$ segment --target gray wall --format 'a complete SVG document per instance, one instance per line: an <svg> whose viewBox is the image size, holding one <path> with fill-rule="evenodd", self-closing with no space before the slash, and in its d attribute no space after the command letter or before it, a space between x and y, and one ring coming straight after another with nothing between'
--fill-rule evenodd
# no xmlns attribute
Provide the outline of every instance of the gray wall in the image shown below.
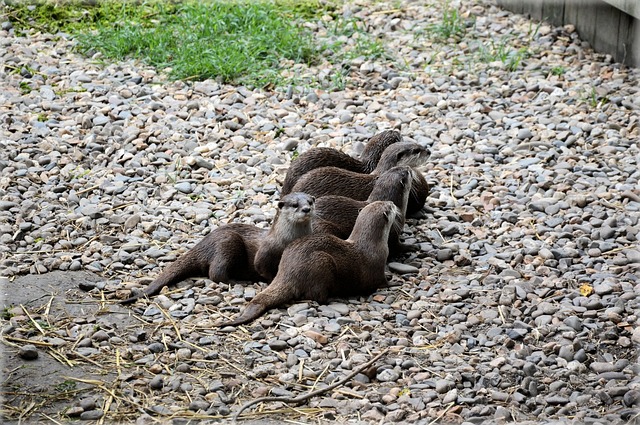
<svg viewBox="0 0 640 425"><path fill-rule="evenodd" d="M573 23L581 39L590 43L597 52L611 55L617 62L621 62L634 67L640 67L640 0L497 0L499 5L513 12L529 16L534 19L547 21L557 26Z"/></svg>

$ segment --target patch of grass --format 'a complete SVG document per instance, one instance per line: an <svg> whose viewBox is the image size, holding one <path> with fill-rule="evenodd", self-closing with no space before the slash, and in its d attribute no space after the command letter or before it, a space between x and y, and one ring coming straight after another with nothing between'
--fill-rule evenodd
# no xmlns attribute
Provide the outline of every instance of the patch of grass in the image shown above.
<svg viewBox="0 0 640 425"><path fill-rule="evenodd" d="M157 23L146 20L136 10L128 14L126 8L123 21L109 27L103 27L93 33L79 35L80 50L88 54L93 50L101 51L105 58L120 60L130 56L141 57L148 63L160 69L167 69L171 77L184 80L216 78L223 82L237 82L253 85L269 80L269 73L263 70L278 68L282 58L304 63L310 62L314 53L310 34L287 17L283 11L272 7L268 2L242 2L222 2L200 3L190 2L168 6L174 10L157 10ZM160 9L165 8L165 3L158 3Z"/></svg>
<svg viewBox="0 0 640 425"><path fill-rule="evenodd" d="M590 90L586 90L582 97L585 102L590 106L595 109L603 106L609 102L608 97L599 95L595 87L591 87Z"/></svg>
<svg viewBox="0 0 640 425"><path fill-rule="evenodd" d="M23 94L27 94L31 92L32 90L32 89L28 82L24 81L21 81L19 85L20 89Z"/></svg>
<svg viewBox="0 0 640 425"><path fill-rule="evenodd" d="M79 1L51 1L37 0L28 3L9 0L7 17L14 23L15 30L33 28L53 33L60 31L69 33L78 40L78 50L88 56L98 53L100 60L107 61L138 58L166 73L171 79L191 80L216 79L221 82L261 87L282 86L297 82L296 77L284 76L293 64L316 64L324 57L332 64L341 64L357 57L392 59L381 41L373 38L361 20L341 17L335 0L216 0L179 2L167 0L144 0L120 2L115 0ZM327 38L319 38L303 23L311 21L319 21L328 15L331 22ZM333 87L341 87L341 71L335 71ZM311 85L317 82L304 81Z"/></svg>
<svg viewBox="0 0 640 425"><path fill-rule="evenodd" d="M481 45L479 48L479 52L480 60L484 62L490 62L499 61L506 65L506 68L511 71L515 71L520 65L523 60L527 58L530 54L526 47L522 47L518 49L514 49L509 40L504 38L498 42L491 41L489 45Z"/></svg>
<svg viewBox="0 0 640 425"><path fill-rule="evenodd" d="M199 2L195 1L177 2L155 0L136 2L119 2L107 0L94 3L68 2L10 3L8 16L18 26L30 26L53 33L63 31L73 33L79 42L78 50L89 55L100 51L103 59L120 60L129 57L137 57L158 68L167 70L171 78L186 80L216 78L223 82L237 82L249 84L260 84L273 79L273 69L279 69L283 59L301 63L310 63L313 59L315 50L310 32L298 23L299 19L326 12L327 7L316 0L297 2L292 0L270 1L265 0L217 1Z"/></svg>
<svg viewBox="0 0 640 425"><path fill-rule="evenodd" d="M459 40L466 34L467 25L471 23L466 20L459 14L458 10L454 8L447 2L444 5L442 18L441 22L432 26L431 29L437 39L444 42L450 39Z"/></svg>
<svg viewBox="0 0 640 425"><path fill-rule="evenodd" d="M566 70L564 67L560 66L556 66L556 67L551 68L551 74L558 76L565 74Z"/></svg>
<svg viewBox="0 0 640 425"><path fill-rule="evenodd" d="M77 383L74 381L70 380L66 380L54 386L54 391L60 393L72 391L76 389Z"/></svg>
<svg viewBox="0 0 640 425"><path fill-rule="evenodd" d="M382 42L371 37L363 21L356 18L340 19L336 20L330 24L328 29L333 40L325 43L319 48L335 62L347 61L359 57L365 57L369 59L391 59Z"/></svg>
<svg viewBox="0 0 640 425"><path fill-rule="evenodd" d="M11 305L3 308L1 317L5 320L8 320L15 316L14 315L11 311L14 307L15 306Z"/></svg>

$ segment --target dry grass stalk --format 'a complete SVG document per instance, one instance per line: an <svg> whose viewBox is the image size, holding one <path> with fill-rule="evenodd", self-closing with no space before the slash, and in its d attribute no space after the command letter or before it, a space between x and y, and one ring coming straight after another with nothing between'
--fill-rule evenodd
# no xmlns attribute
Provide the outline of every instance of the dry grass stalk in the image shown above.
<svg viewBox="0 0 640 425"><path fill-rule="evenodd" d="M235 424L241 413L248 408L258 403L271 402L279 402L287 404L298 404L318 395L323 394L336 388L342 385L373 364L380 358L388 352L388 349L385 349L372 358L372 359L359 367L342 379L324 388L314 391L305 394L297 397L261 397L246 403L233 415L232 422Z"/></svg>

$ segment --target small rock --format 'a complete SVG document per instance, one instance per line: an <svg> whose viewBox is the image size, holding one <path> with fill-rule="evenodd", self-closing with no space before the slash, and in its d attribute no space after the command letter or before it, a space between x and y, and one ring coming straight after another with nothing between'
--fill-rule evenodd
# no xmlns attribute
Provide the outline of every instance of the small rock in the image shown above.
<svg viewBox="0 0 640 425"><path fill-rule="evenodd" d="M95 399L91 397L87 397L80 400L79 405L84 411L87 411L95 409L96 405L96 401Z"/></svg>
<svg viewBox="0 0 640 425"><path fill-rule="evenodd" d="M455 383L451 381L442 379L436 381L435 389L437 393L443 394L449 391L455 387Z"/></svg>
<svg viewBox="0 0 640 425"><path fill-rule="evenodd" d="M399 380L399 373L392 369L385 369L378 373L377 375L377 379L382 382L395 382L398 378Z"/></svg>
<svg viewBox="0 0 640 425"><path fill-rule="evenodd" d="M80 419L83 420L97 420L101 418L104 414L103 410L99 410L95 409L97 410L93 410L85 411L80 414Z"/></svg>
<svg viewBox="0 0 640 425"><path fill-rule="evenodd" d="M455 388L447 392L443 399L442 403L445 404L453 403L457 401L458 397L458 392Z"/></svg>
<svg viewBox="0 0 640 425"><path fill-rule="evenodd" d="M158 390L163 388L164 386L164 381L162 375L155 375L149 382L149 386L151 389Z"/></svg>
<svg viewBox="0 0 640 425"><path fill-rule="evenodd" d="M406 265L401 263L395 262L389 262L388 265L389 269L394 272L401 274L419 273L419 269L416 267L410 265Z"/></svg>
<svg viewBox="0 0 640 425"><path fill-rule="evenodd" d="M275 351L281 351L289 347L288 343L285 341L279 340L275 340L268 343L268 344L271 349Z"/></svg>
<svg viewBox="0 0 640 425"><path fill-rule="evenodd" d="M28 344L21 347L18 354L21 359L26 360L33 360L37 359L39 355L38 351L35 346L36 345Z"/></svg>

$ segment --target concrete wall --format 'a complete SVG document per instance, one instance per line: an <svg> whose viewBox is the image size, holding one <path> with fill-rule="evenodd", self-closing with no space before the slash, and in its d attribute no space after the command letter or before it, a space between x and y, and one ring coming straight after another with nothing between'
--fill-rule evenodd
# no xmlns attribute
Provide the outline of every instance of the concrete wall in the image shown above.
<svg viewBox="0 0 640 425"><path fill-rule="evenodd" d="M534 19L547 21L557 26L568 24L574 24L582 40L589 42L597 52L609 54L617 61L636 67L640 67L640 0L497 0L498 4L504 8L516 13L527 15Z"/></svg>

